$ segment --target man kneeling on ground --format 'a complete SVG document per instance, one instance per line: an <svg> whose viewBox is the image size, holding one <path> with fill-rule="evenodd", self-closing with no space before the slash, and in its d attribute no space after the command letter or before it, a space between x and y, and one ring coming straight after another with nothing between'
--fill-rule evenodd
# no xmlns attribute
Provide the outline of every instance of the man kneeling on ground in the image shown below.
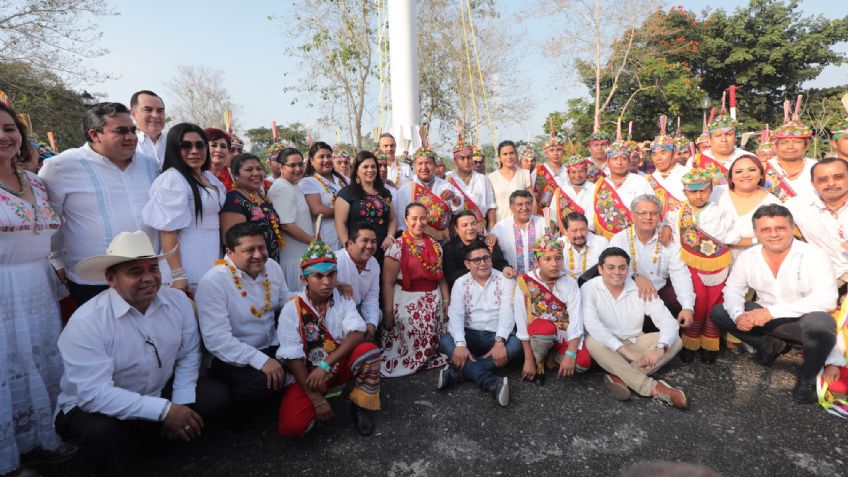
<svg viewBox="0 0 848 477"><path fill-rule="evenodd" d="M682 390L671 386L663 380L655 380L650 376L673 358L682 349L682 342L678 336L679 324L658 297L643 300L635 283L628 275L630 258L624 250L611 246L600 255L598 268L601 276L596 277L584 284L581 290L583 301L585 326L588 334L586 345L592 358L606 371L605 384L618 400L628 400L631 396L631 389L643 396L652 396L658 401L682 409L688 406L686 397ZM643 333L645 315L650 317L659 332Z"/></svg>
<svg viewBox="0 0 848 477"><path fill-rule="evenodd" d="M501 406L507 406L509 399L508 378L498 376L492 371L497 367L501 367L521 355L521 344L512 333L515 323L512 311L513 291L516 283L493 268L492 255L484 242L476 241L466 247L464 265L470 271L456 280L452 289L450 305L448 311L448 333L442 336L440 342L441 351L451 357L451 363L440 370L437 388L443 389L452 383L467 380L473 381L481 388L492 395Z"/></svg>
<svg viewBox="0 0 848 477"><path fill-rule="evenodd" d="M366 326L353 301L342 296L337 290L337 267L335 255L323 241L317 239L312 242L301 260L302 279L307 287L284 306L277 329L280 345L275 356L284 360L290 376L294 377L284 392L280 406L278 430L281 435L293 438L301 437L312 428L315 422L325 422L332 418L332 410L325 396L330 388L342 386L352 380L356 381L350 396L351 410L358 432L364 436L371 435L375 427L365 410L380 410L379 382L381 358L379 348L371 342L364 342Z"/></svg>

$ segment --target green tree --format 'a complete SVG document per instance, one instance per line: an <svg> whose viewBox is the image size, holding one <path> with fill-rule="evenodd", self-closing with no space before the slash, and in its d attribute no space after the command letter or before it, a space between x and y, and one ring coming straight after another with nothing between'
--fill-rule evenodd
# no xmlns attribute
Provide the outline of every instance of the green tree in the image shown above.
<svg viewBox="0 0 848 477"><path fill-rule="evenodd" d="M19 62L0 62L0 89L8 94L16 112L29 114L32 124L35 139L47 143L47 131L53 131L59 150L81 146L85 140L82 122L85 106L80 94L67 88L64 83L57 75L47 72L37 72L35 67Z"/></svg>
<svg viewBox="0 0 848 477"><path fill-rule="evenodd" d="M278 125L277 129L278 137L278 143L293 147L305 154L308 148L307 139L307 132L304 126L298 122L287 125ZM272 129L266 127L250 128L245 132L245 136L251 144L251 148L250 152L264 157L273 143L273 134Z"/></svg>

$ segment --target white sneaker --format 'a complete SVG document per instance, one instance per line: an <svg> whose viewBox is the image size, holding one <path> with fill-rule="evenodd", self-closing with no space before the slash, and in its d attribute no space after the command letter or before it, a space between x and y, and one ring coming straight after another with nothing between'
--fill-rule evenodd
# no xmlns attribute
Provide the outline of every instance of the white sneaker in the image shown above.
<svg viewBox="0 0 848 477"><path fill-rule="evenodd" d="M504 407L508 406L509 400L509 391L508 378L504 376L501 388L497 394L497 398L498 404Z"/></svg>

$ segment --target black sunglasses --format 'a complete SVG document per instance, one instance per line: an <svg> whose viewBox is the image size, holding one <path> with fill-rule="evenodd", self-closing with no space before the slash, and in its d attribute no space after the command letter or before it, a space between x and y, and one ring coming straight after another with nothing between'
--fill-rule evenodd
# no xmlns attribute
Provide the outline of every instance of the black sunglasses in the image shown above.
<svg viewBox="0 0 848 477"><path fill-rule="evenodd" d="M198 150L205 150L207 144L203 141L198 141L194 142L188 141L181 141L177 144L181 150L186 150L188 151L194 148Z"/></svg>

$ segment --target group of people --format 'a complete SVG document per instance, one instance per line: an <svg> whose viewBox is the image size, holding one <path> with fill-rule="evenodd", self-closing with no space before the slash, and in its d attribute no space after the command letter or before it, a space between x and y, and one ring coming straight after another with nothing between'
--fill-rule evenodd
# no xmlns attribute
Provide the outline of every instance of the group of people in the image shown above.
<svg viewBox="0 0 848 477"><path fill-rule="evenodd" d="M845 313L837 305L848 284L848 119L833 127L836 157L815 160L805 157L811 130L787 110L786 123L768 139L775 156L766 161L736 146L736 123L725 111L705 122L703 135L691 144L666 133L664 118L658 136L645 148L597 130L588 140L589 157L566 157L563 139L555 133L544 143L544 161L537 164L534 150L505 141L497 146L498 169L485 175L479 149L459 138L453 149L454 170L444 174L427 138L407 163L396 156L396 138L382 133L377 151L361 151L351 158L318 141L306 151L275 145L266 159L242 151L243 143L224 131L181 122L165 131L165 104L153 91L134 93L129 104L99 103L85 111L85 145L44 159L37 175L18 166L33 158L25 127L12 109L0 103L0 237L3 281L0 338L0 474L29 472L21 463L58 462L79 454L99 473L121 475L129 441L157 446L161 436L190 442L211 422L239 421L252 408L268 403L278 409L278 433L295 439L334 416L329 399L347 388L355 429L365 437L374 432L373 412L381 408L380 381L438 367L437 389L471 380L503 406L509 403L510 383L495 371L511 362L521 362L521 378L543 386L549 375L565 379L597 365L613 398L626 401L635 393L684 410L689 405L684 391L653 375L674 358L714 363L721 348L753 351L755 361L767 366L796 346L804 356L791 397L804 404L823 400L839 411L830 392L848 392ZM63 328L59 302L65 293L76 309ZM648 154L655 170L648 175L639 168Z"/></svg>

